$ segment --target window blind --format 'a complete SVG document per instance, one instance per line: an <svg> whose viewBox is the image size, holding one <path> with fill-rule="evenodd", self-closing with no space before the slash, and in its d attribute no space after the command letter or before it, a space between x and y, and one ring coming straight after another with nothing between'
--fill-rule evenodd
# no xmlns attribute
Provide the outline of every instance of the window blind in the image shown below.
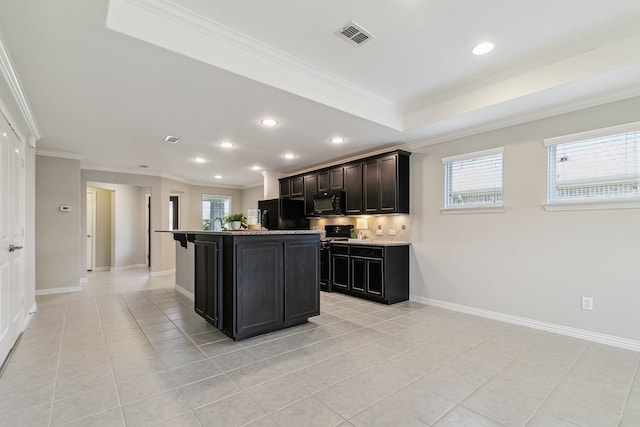
<svg viewBox="0 0 640 427"><path fill-rule="evenodd" d="M491 206L502 206L503 202L503 148L496 149L442 159L445 171L445 208L457 208Z"/></svg>
<svg viewBox="0 0 640 427"><path fill-rule="evenodd" d="M640 197L640 124L636 124L635 129L629 129L629 125L609 129L609 134L598 132L575 136L567 142L560 142L556 140L544 141L548 146L548 202L603 200L636 197Z"/></svg>

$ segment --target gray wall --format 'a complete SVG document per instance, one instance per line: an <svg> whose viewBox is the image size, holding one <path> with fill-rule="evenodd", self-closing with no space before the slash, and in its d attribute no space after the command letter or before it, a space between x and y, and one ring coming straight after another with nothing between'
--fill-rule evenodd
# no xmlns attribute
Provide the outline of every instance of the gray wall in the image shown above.
<svg viewBox="0 0 640 427"><path fill-rule="evenodd" d="M411 295L428 298L640 341L640 324L638 268L640 257L640 209L546 212L542 206L546 199L546 150L542 139L640 120L640 97L620 102L414 150L411 160L412 236ZM507 211L501 214L442 215L444 175L440 158L504 145L504 192ZM594 311L580 310L581 295L594 297Z"/></svg>
<svg viewBox="0 0 640 427"><path fill-rule="evenodd" d="M82 206L80 202L80 161L39 155L36 158L36 187L35 220L36 242L36 289L40 291L55 288L78 287L80 282L80 260L85 252L81 252L80 236ZM68 205L72 207L72 212L61 212L58 208L62 205Z"/></svg>

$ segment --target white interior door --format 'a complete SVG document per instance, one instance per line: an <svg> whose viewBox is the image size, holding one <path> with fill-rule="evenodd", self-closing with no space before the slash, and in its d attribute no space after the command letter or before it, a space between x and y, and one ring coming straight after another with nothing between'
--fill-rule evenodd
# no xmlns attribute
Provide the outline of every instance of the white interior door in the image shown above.
<svg viewBox="0 0 640 427"><path fill-rule="evenodd" d="M92 271L94 268L94 247L96 215L96 191L87 191L87 224L86 231L87 229L86 256L87 257L86 264L87 271Z"/></svg>
<svg viewBox="0 0 640 427"><path fill-rule="evenodd" d="M23 146L2 116L0 116L0 247L0 365L4 360L23 328L25 315L24 304L25 272L25 259L23 247L24 237L24 157Z"/></svg>

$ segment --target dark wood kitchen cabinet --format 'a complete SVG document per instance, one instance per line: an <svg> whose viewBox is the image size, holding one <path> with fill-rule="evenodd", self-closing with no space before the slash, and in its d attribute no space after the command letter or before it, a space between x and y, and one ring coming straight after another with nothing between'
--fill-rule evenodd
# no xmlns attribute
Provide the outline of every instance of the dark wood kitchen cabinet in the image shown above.
<svg viewBox="0 0 640 427"><path fill-rule="evenodd" d="M291 178L290 179L290 197L303 197L304 195L304 185L303 176L296 176Z"/></svg>
<svg viewBox="0 0 640 427"><path fill-rule="evenodd" d="M409 152L398 151L392 154L368 160L363 163L363 183L364 213L370 214L385 213L409 213Z"/></svg>
<svg viewBox="0 0 640 427"><path fill-rule="evenodd" d="M304 196L304 212L305 216L312 216L314 212L313 196L318 192L318 175L315 173L311 174L303 175Z"/></svg>
<svg viewBox="0 0 640 427"><path fill-rule="evenodd" d="M329 190L336 191L340 191L344 190L344 169L343 165L338 167L335 167L329 170Z"/></svg>
<svg viewBox="0 0 640 427"><path fill-rule="evenodd" d="M290 187L290 178L281 178L283 179L279 179L279 197L282 198L286 198L290 197L291 192Z"/></svg>
<svg viewBox="0 0 640 427"><path fill-rule="evenodd" d="M320 277L320 272L318 267L320 263L320 255L318 243L314 241L293 241L284 243L284 258L288 261L284 279L284 324L293 324L305 322L307 318L318 314L320 305L320 295L316 286L309 286L309 283L317 283L319 287Z"/></svg>
<svg viewBox="0 0 640 427"><path fill-rule="evenodd" d="M350 279L350 267L349 252L350 248L348 245L336 244L331 244L331 267L332 277L331 279L333 290L341 290L348 291Z"/></svg>
<svg viewBox="0 0 640 427"><path fill-rule="evenodd" d="M345 293L383 303L390 304L408 300L409 296L409 245L382 246L355 244L332 244L333 280L333 291ZM334 253L334 248L338 248L338 254Z"/></svg>
<svg viewBox="0 0 640 427"><path fill-rule="evenodd" d="M194 293L194 307L195 311L213 325L218 327L218 314L219 288L218 284L220 283L219 271L220 262L219 239L213 241L201 242L195 245L195 270Z"/></svg>
<svg viewBox="0 0 640 427"><path fill-rule="evenodd" d="M304 323L311 317L319 314L320 234L310 232L291 234L272 232L253 234L239 232L197 233L195 239L195 279L194 298L197 313L230 337L238 340Z"/></svg>
<svg viewBox="0 0 640 427"><path fill-rule="evenodd" d="M363 205L362 182L362 176L363 164L361 162L357 163L349 164L344 167L344 188L346 201L345 204L345 214L361 214Z"/></svg>
<svg viewBox="0 0 640 427"><path fill-rule="evenodd" d="M253 336L278 327L283 321L282 317L283 307L283 253L282 242L239 242L235 245L236 273L235 294L236 326L233 332L235 336Z"/></svg>
<svg viewBox="0 0 640 427"><path fill-rule="evenodd" d="M330 171L328 170L322 170L317 173L317 191L320 192L326 192L330 190Z"/></svg>

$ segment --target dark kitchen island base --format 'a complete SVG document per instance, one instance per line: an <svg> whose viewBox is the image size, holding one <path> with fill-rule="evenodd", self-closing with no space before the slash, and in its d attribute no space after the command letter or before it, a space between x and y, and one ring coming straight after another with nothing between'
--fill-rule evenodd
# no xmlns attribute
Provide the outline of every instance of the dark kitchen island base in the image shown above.
<svg viewBox="0 0 640 427"><path fill-rule="evenodd" d="M282 231L195 232L182 232L186 239L195 243L195 268L194 299L196 312L233 339L239 340L305 323L311 317L319 314L319 234L315 231ZM176 240L181 239L178 232L174 232Z"/></svg>

